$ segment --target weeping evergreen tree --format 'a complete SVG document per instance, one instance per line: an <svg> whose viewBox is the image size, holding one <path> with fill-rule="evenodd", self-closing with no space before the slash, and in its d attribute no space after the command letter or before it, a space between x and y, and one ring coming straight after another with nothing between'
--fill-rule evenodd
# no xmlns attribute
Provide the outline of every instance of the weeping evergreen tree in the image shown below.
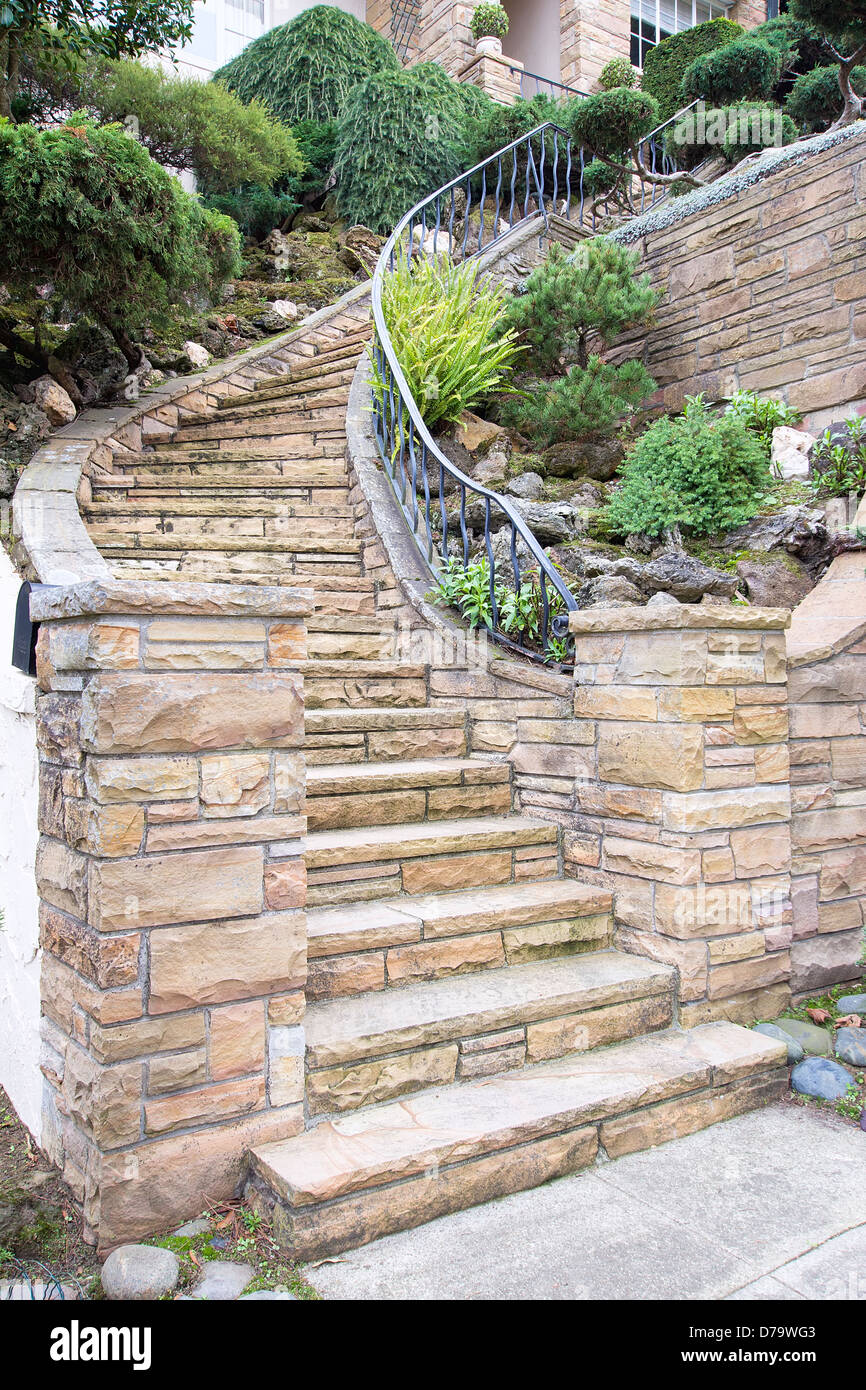
<svg viewBox="0 0 866 1390"><path fill-rule="evenodd" d="M427 70L433 65L423 64L408 70L383 70L370 75L351 92L338 125L335 167L339 211L351 222L362 223L380 233L390 231L402 215L421 198L456 177L465 168L468 157L466 105L452 89L458 86L443 72L434 79Z"/></svg>
<svg viewBox="0 0 866 1390"><path fill-rule="evenodd" d="M399 71L399 63L391 44L367 24L331 5L314 5L287 24L276 27L252 43L215 74L215 80L221 81L244 101L261 100L278 119L288 124L303 120L322 122L339 117L353 88L371 74L381 70Z"/></svg>

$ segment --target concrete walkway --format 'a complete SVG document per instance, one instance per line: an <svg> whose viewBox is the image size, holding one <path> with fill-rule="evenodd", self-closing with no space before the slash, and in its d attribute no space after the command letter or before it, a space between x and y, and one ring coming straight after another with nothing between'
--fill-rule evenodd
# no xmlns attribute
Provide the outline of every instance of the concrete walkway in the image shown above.
<svg viewBox="0 0 866 1390"><path fill-rule="evenodd" d="M740 1117L652 1150L602 1164L584 1173L456 1214L309 1267L309 1280L325 1299L421 1300L726 1299L866 1299L866 1134L813 1111L782 1104Z"/></svg>

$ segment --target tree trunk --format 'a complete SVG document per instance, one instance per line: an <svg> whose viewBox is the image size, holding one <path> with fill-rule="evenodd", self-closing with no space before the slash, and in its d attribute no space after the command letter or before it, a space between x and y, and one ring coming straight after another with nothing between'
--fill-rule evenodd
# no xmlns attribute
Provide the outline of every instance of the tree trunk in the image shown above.
<svg viewBox="0 0 866 1390"><path fill-rule="evenodd" d="M838 79L843 101L843 111L835 123L830 128L834 130L845 127L860 119L863 111L863 103L854 91L851 82L851 77L854 67L861 62L866 55L866 45L861 45L850 57L840 60Z"/></svg>
<svg viewBox="0 0 866 1390"><path fill-rule="evenodd" d="M108 329L126 359L130 374L135 372L142 362L144 355L142 349L131 340L125 329L106 322L103 325Z"/></svg>
<svg viewBox="0 0 866 1390"><path fill-rule="evenodd" d="M0 343L10 351L42 369L46 373L50 374L67 393L78 409L84 404L80 390L68 368L55 357L47 354L21 337L8 326L8 322L0 321Z"/></svg>

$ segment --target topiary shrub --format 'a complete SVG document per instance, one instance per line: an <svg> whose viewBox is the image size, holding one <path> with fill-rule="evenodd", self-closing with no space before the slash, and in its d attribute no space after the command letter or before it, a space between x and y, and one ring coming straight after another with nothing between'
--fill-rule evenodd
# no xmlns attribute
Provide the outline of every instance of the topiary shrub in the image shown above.
<svg viewBox="0 0 866 1390"><path fill-rule="evenodd" d="M352 90L339 121L335 159L339 213L354 223L362 223L378 232L388 232L413 204L457 176L465 166L467 139L465 108L456 94L439 91L440 77L432 80L424 64L414 69L376 72ZM452 87L458 86L440 69L441 79Z"/></svg>
<svg viewBox="0 0 866 1390"><path fill-rule="evenodd" d="M791 118L770 102L748 102L723 109L721 115L727 132L721 147L723 155L729 164L734 165L750 154L759 152L766 148L790 144L798 138L799 132Z"/></svg>
<svg viewBox="0 0 866 1390"><path fill-rule="evenodd" d="M574 361L580 366L588 365L590 340L598 339L608 347L625 328L648 323L661 296L651 287L649 274L637 274L639 252L601 237L582 244L570 256L557 242L552 245L545 260L528 276L524 292L509 299L502 321L504 330L514 330L529 350L529 359L533 372L546 376L556 373L564 361Z"/></svg>
<svg viewBox="0 0 866 1390"><path fill-rule="evenodd" d="M509 16L500 3L483 2L475 6L470 22L470 31L476 41L484 37L505 38L509 29Z"/></svg>
<svg viewBox="0 0 866 1390"><path fill-rule="evenodd" d="M666 121L685 105L681 92L681 81L686 70L698 57L742 37L745 31L740 25L722 17L698 25L663 40L646 53L641 84L642 90L655 98L658 103L660 121Z"/></svg>
<svg viewBox="0 0 866 1390"><path fill-rule="evenodd" d="M782 57L778 49L746 37L697 59L687 69L682 78L681 91L685 103L701 98L714 106L726 106L742 101L769 99L781 75Z"/></svg>
<svg viewBox="0 0 866 1390"><path fill-rule="evenodd" d="M659 113L658 102L649 94L620 87L607 92L601 92L575 102L566 109L565 117L572 139L594 155L620 159L624 151L632 151L642 137L650 133L658 123Z"/></svg>
<svg viewBox="0 0 866 1390"><path fill-rule="evenodd" d="M289 124L302 120L323 121L338 118L353 88L374 72L401 68L392 45L370 26L331 5L317 5L305 10L288 24L278 26L256 40L215 74L215 78L237 93L243 101L260 100L281 120Z"/></svg>
<svg viewBox="0 0 866 1390"><path fill-rule="evenodd" d="M713 418L699 399L693 400L681 417L657 419L637 440L620 472L622 484L607 508L607 521L613 534L643 533L655 537L678 525L697 535L729 530L745 522L758 511L760 490L769 483L767 458L760 442L733 414Z"/></svg>
<svg viewBox="0 0 866 1390"><path fill-rule="evenodd" d="M602 69L599 78L599 85L601 89L607 91L618 87L635 88L638 84L639 76L637 71L628 59L620 57L609 60Z"/></svg>
<svg viewBox="0 0 866 1390"><path fill-rule="evenodd" d="M785 102L785 113L799 129L807 133L826 130L843 112L843 99L839 84L839 74L838 65L828 67L818 67L797 77ZM860 66L853 69L851 76L851 84L856 95L860 97L866 96L866 67Z"/></svg>

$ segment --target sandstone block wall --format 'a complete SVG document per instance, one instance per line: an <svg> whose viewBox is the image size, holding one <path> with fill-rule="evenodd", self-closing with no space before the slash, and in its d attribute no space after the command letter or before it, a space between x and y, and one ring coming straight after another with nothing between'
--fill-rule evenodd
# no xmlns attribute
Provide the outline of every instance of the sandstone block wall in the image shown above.
<svg viewBox="0 0 866 1390"><path fill-rule="evenodd" d="M42 950L44 1145L84 1205L86 1224L104 1247L164 1227L232 1191L249 1144L303 1129L304 988L306 979L305 879L299 840L304 831L303 682L297 666L304 653L309 596L302 590L109 582L35 591L31 608L39 630L37 732L40 754L40 798L37 876Z"/></svg>
<svg viewBox="0 0 866 1390"><path fill-rule="evenodd" d="M774 610L682 606L679 610L583 610L570 617L576 644L574 716L566 747L550 749L549 771L570 768L559 793L558 819L564 826L564 864L579 878L613 890L619 946L679 967L681 1021L688 1026L724 1017L741 1023L776 1014L789 1002L792 941L790 803L785 632L788 614Z"/></svg>
<svg viewBox="0 0 866 1390"><path fill-rule="evenodd" d="M640 246L642 263L663 295L654 328L643 341L644 362L660 387L665 405L678 409L685 395L702 391L715 399L741 387L781 397L804 414L809 427L821 427L866 404L866 273L864 269L866 136L857 131L840 143L780 164L775 171L745 187L732 183L732 195L658 229L651 215L622 235ZM636 335L622 346L622 355L633 355Z"/></svg>

